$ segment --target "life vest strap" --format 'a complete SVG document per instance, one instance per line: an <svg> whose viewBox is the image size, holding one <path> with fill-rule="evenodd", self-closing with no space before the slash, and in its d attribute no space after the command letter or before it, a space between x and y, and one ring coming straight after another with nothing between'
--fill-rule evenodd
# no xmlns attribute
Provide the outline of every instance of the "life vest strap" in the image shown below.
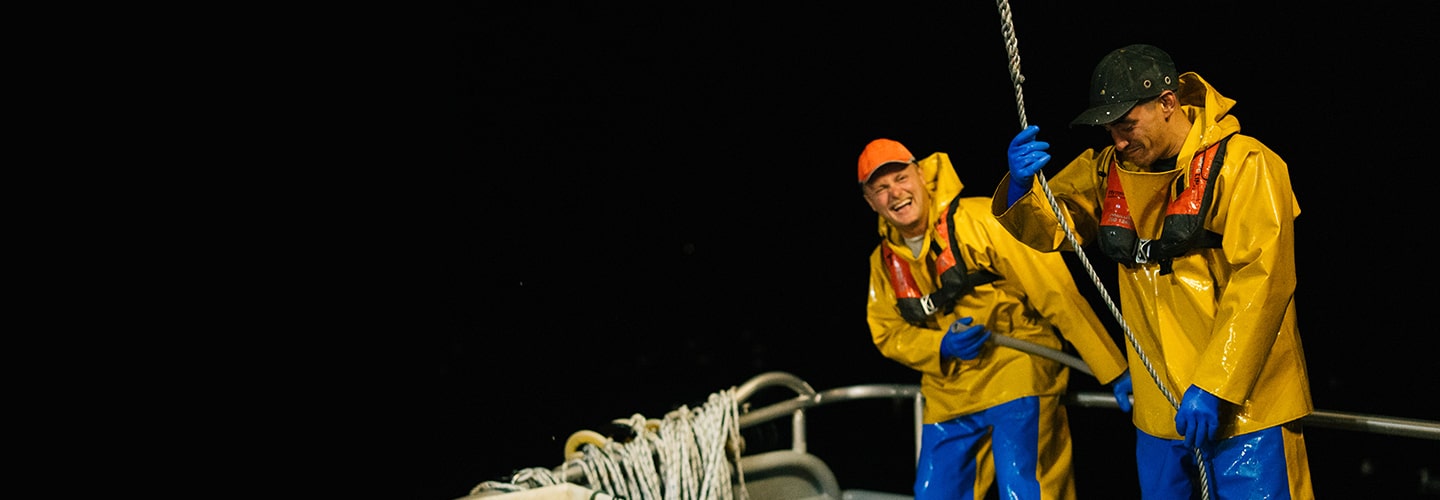
<svg viewBox="0 0 1440 500"><path fill-rule="evenodd" d="M908 262L895 255L887 242L881 241L882 254L897 301L897 306L906 321L917 326L924 326L933 315L950 311L962 295L972 292L975 287L997 281L1001 276L985 270L968 273L963 260L953 252L959 243L948 225L958 207L960 198L958 194L944 216L936 225L937 238L931 238L931 253L935 271L940 277L938 290L929 294L921 294L912 274L912 269ZM938 238L948 239L949 247L941 247Z"/></svg>
<svg viewBox="0 0 1440 500"><path fill-rule="evenodd" d="M1106 180L1106 195L1101 214L1099 231L1100 249L1110 258L1126 266L1154 262L1161 264L1161 275L1172 273L1172 260L1195 249L1220 247L1224 235L1204 229L1204 222L1213 201L1216 177L1223 166L1229 135L1194 156L1187 171L1178 179L1164 217L1159 238L1152 240L1139 238L1135 231L1123 190L1117 178L1109 176L1109 169L1118 167L1116 158L1099 165L1097 174Z"/></svg>

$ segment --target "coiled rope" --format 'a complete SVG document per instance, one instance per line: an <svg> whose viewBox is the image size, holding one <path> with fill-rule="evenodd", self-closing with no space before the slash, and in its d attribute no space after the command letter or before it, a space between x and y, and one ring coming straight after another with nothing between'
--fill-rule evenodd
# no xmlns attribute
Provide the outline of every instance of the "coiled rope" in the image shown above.
<svg viewBox="0 0 1440 500"><path fill-rule="evenodd" d="M1050 189L1043 171L1037 171L1035 175L1058 221L1073 249L1106 305L1121 327L1126 338L1152 379L1174 409L1179 409L1180 401L1162 380L1122 316L1120 311L1109 295L1068 224L1067 219ZM1008 66L1015 93L1021 131L1029 126L1025 111L1022 85L1024 78L1020 70L1020 59L1008 0L997 0L997 5L1002 22L1001 30L1009 60ZM1193 451L1201 482L1203 498L1210 498L1209 480L1201 450L1197 446Z"/></svg>
<svg viewBox="0 0 1440 500"><path fill-rule="evenodd" d="M482 482L470 491L473 497L489 491L514 492L567 482L564 472L573 467L583 473L585 485L597 492L631 500L726 500L748 498L740 464L740 441L739 410L734 388L711 394L701 407L693 409L683 406L666 414L662 421L648 420L640 414L614 422L628 425L635 435L625 443L607 439L602 445L587 441L556 470L537 467L522 469L513 474L509 482L499 481ZM738 479L739 490L733 486L732 475Z"/></svg>

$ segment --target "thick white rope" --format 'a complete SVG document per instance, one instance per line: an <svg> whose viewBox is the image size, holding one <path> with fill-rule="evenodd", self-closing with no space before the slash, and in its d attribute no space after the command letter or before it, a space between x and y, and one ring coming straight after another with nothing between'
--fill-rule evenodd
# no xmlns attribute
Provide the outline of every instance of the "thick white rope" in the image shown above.
<svg viewBox="0 0 1440 500"><path fill-rule="evenodd" d="M1172 407L1178 410L1180 401L1161 378L1123 318L1119 309L1113 302L1068 224L1064 214L1050 189L1044 173L1036 171L1035 180L1039 182L1061 227L1077 256L1099 292L1104 302L1123 330L1125 336L1150 376ZM1024 78L1020 71L1020 59L1018 53L1018 44L1014 32L1008 0L997 0L997 5L1002 21L1002 31L1009 60L1009 69L1015 92L1021 128L1022 130L1028 127L1025 111L1022 86ZM1197 447L1193 449L1203 493L1202 498L1210 499L1209 480L1201 450Z"/></svg>
<svg viewBox="0 0 1440 500"><path fill-rule="evenodd" d="M749 498L744 486L743 471L739 470L740 450L739 410L734 387L711 395L701 407L693 409L683 406L670 412L660 422L650 421L639 414L615 422L628 424L634 432L634 438L622 443L609 440L602 446L591 443L580 444L581 457L570 459L556 470L563 471L575 466L583 472L585 484L592 490L631 500L732 500ZM515 473L509 482L487 481L472 489L470 495L491 491L511 492L564 483L563 475L546 468L526 468ZM733 485L737 479L740 487L737 492Z"/></svg>

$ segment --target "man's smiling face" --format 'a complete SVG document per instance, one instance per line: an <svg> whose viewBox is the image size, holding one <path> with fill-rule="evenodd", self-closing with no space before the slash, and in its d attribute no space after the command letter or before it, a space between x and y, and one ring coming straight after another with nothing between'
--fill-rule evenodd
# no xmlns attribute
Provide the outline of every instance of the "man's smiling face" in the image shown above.
<svg viewBox="0 0 1440 500"><path fill-rule="evenodd" d="M923 235L928 227L929 200L924 181L916 164L912 163L890 163L879 168L865 185L864 196L869 206L907 237Z"/></svg>

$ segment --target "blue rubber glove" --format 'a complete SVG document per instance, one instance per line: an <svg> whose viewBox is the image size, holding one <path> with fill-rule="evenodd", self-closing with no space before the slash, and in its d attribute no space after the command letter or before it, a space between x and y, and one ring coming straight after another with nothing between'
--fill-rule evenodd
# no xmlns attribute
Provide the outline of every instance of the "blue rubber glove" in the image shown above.
<svg viewBox="0 0 1440 500"><path fill-rule="evenodd" d="M963 317L952 323L942 341L940 351L943 357L950 357L965 360L971 360L977 357L983 344L990 337L990 332L981 325L970 326L973 320L971 317Z"/></svg>
<svg viewBox="0 0 1440 500"><path fill-rule="evenodd" d="M1010 182L1007 194L1007 207L1014 204L1019 198L1030 191L1034 181L1034 176L1047 164L1051 157L1045 151L1049 146L1048 142L1037 141L1038 126L1031 125L1019 132L1012 140L1007 151L1008 166L1010 174Z"/></svg>
<svg viewBox="0 0 1440 500"><path fill-rule="evenodd" d="M1121 411L1127 413L1131 412L1132 408L1130 397L1133 391L1131 376L1128 371L1123 372L1113 383L1112 389L1115 399Z"/></svg>
<svg viewBox="0 0 1440 500"><path fill-rule="evenodd" d="M1183 435L1186 446L1193 448L1209 443L1215 436L1218 429L1219 398L1193 385L1191 385L1184 394L1175 419L1177 432Z"/></svg>

